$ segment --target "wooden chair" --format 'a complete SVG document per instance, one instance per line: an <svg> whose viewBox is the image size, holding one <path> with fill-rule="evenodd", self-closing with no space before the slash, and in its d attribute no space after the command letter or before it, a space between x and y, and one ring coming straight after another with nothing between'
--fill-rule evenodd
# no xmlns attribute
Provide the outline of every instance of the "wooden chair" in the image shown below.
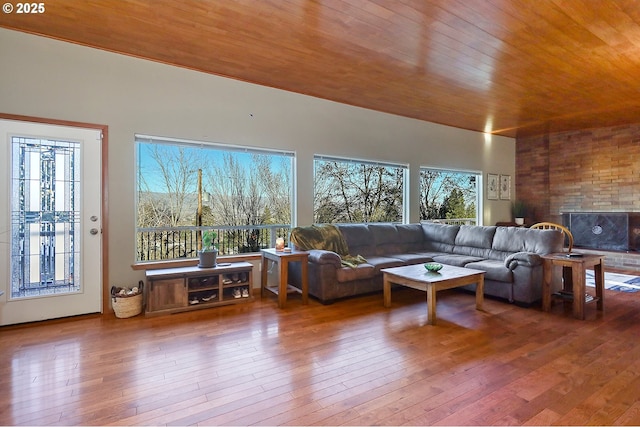
<svg viewBox="0 0 640 427"><path fill-rule="evenodd" d="M573 236L569 229L559 224L548 222L541 222L533 225L529 228L536 229L553 229L561 231L565 237L565 242L568 242L568 252L572 251L574 241Z"/></svg>
<svg viewBox="0 0 640 427"><path fill-rule="evenodd" d="M569 254L572 251L574 240L573 236L569 229L559 224L548 222L543 222L532 225L530 228L541 229L553 229L561 231L565 237L565 240L568 244L568 250ZM563 290L566 292L573 292L573 278L572 269L569 267L562 267L562 281L561 285Z"/></svg>

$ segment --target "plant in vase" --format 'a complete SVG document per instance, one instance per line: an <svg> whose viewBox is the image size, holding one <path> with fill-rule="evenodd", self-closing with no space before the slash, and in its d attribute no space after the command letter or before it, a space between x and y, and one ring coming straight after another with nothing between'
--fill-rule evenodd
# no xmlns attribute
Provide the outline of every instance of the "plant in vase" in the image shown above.
<svg viewBox="0 0 640 427"><path fill-rule="evenodd" d="M210 230L202 232L202 249L198 252L199 262L198 267L203 268L211 268L216 266L216 262L217 258L218 250L214 242L217 236L216 232Z"/></svg>
<svg viewBox="0 0 640 427"><path fill-rule="evenodd" d="M517 200L512 203L512 212L516 225L524 225L525 219L527 213L527 209L526 205L523 201Z"/></svg>

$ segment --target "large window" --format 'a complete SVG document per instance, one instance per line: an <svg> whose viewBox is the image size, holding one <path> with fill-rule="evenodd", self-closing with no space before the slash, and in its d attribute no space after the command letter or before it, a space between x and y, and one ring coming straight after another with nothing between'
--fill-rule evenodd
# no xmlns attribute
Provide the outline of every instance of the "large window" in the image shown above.
<svg viewBox="0 0 640 427"><path fill-rule="evenodd" d="M217 233L216 243L221 255L251 252L256 252L265 247L273 246L276 237L286 237L291 226L293 198L293 153L227 145L136 135L137 161L137 230L136 237L137 261L185 258L196 258L202 231L211 229Z"/></svg>
<svg viewBox="0 0 640 427"><path fill-rule="evenodd" d="M421 168L420 173L420 220L436 221L454 224L480 224L479 218L481 195L481 174L476 172L455 171L429 168Z"/></svg>
<svg viewBox="0 0 640 427"><path fill-rule="evenodd" d="M405 196L408 165L403 165L360 160L319 156L314 157L314 222L319 223L397 222L403 222L406 215Z"/></svg>

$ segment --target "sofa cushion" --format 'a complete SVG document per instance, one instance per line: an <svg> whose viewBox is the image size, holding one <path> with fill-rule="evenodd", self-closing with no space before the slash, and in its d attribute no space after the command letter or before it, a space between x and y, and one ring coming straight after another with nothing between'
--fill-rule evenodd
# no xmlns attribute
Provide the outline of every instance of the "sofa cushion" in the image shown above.
<svg viewBox="0 0 640 427"><path fill-rule="evenodd" d="M455 245L456 236L460 228L458 225L450 225L434 223L421 223L424 235L424 239L425 243L424 248L427 251L444 252L451 253Z"/></svg>
<svg viewBox="0 0 640 427"><path fill-rule="evenodd" d="M421 224L397 224L396 227L398 233L398 237L403 246L402 253L413 252L418 252L424 248L424 233Z"/></svg>
<svg viewBox="0 0 640 427"><path fill-rule="evenodd" d="M483 258L464 255L456 254L441 254L433 257L434 261L439 263L451 265L456 266L463 267L470 263L481 261L483 260Z"/></svg>
<svg viewBox="0 0 640 427"><path fill-rule="evenodd" d="M507 256L512 253L521 252L532 252L540 254L544 254L556 252L561 252L564 244L564 236L560 231L547 229L533 229L514 227L497 227L492 246L493 250L504 252Z"/></svg>
<svg viewBox="0 0 640 427"><path fill-rule="evenodd" d="M433 261L435 257L448 254L447 252L433 251L417 251L412 253L423 258L429 258ZM428 262L432 262L430 261L425 261ZM396 255L393 256L397 257Z"/></svg>
<svg viewBox="0 0 640 427"><path fill-rule="evenodd" d="M433 258L428 254L421 253L417 252L410 252L408 253L403 253L389 254L388 257L396 258L402 260L407 265L423 263L432 262Z"/></svg>
<svg viewBox="0 0 640 427"><path fill-rule="evenodd" d="M367 263L372 265L375 267L376 273L379 273L381 269L401 266L406 265L404 261L400 259L382 256L367 256Z"/></svg>
<svg viewBox="0 0 640 427"><path fill-rule="evenodd" d="M375 255L385 255L391 253L398 253L403 252L403 244L399 237L396 226L393 224L375 223L377 224L368 224L370 234L369 238L373 240L375 245Z"/></svg>
<svg viewBox="0 0 640 427"><path fill-rule="evenodd" d="M488 259L483 261L472 262L465 265L466 267L485 271L485 279L511 283L513 280L513 274L511 270L505 266L504 261Z"/></svg>
<svg viewBox="0 0 640 427"><path fill-rule="evenodd" d="M336 269L336 277L339 282L346 282L355 280L366 279L373 277L377 273L373 265L366 263L364 264L358 264L355 268L349 267L341 267Z"/></svg>
<svg viewBox="0 0 640 427"><path fill-rule="evenodd" d="M375 245L368 228L368 224L335 224L337 228L341 231L346 242L351 255L360 255L366 258L369 255L375 254Z"/></svg>
<svg viewBox="0 0 640 427"><path fill-rule="evenodd" d="M491 258L491 244L493 239L493 235L495 231L495 227L467 226L461 226L459 231L456 236L456 244L451 252L457 254L471 256L483 259Z"/></svg>
<svg viewBox="0 0 640 427"><path fill-rule="evenodd" d="M492 249L492 244L496 230L496 226L474 226L462 225L455 237L455 246L467 246L486 249Z"/></svg>

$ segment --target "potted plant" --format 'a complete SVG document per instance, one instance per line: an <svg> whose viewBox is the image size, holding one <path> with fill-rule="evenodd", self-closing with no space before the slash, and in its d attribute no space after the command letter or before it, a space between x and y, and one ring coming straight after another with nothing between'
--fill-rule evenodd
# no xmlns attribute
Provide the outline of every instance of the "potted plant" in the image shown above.
<svg viewBox="0 0 640 427"><path fill-rule="evenodd" d="M524 225L525 219L527 212L527 208L524 202L520 200L515 200L512 205L512 212L516 225Z"/></svg>
<svg viewBox="0 0 640 427"><path fill-rule="evenodd" d="M214 242L217 236L217 233L211 230L202 232L202 249L198 252L199 262L198 267L203 268L212 268L216 266L216 262L218 250Z"/></svg>

